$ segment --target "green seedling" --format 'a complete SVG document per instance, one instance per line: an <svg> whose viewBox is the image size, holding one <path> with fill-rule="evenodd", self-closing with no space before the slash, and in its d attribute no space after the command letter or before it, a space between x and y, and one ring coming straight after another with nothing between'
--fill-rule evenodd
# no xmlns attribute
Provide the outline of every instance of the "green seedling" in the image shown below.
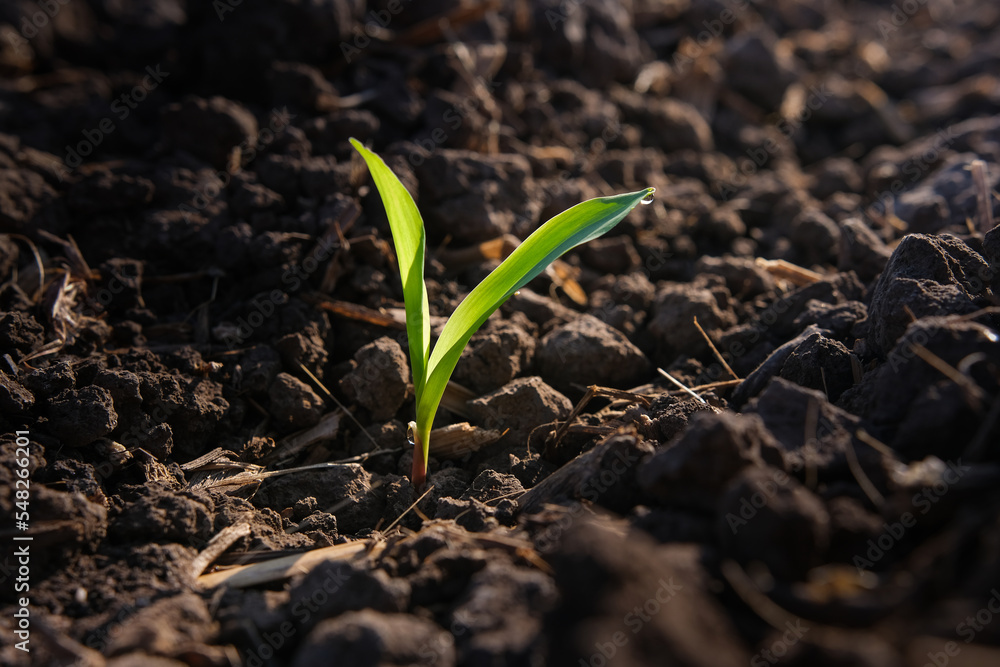
<svg viewBox="0 0 1000 667"><path fill-rule="evenodd" d="M489 316L520 288L542 272L549 264L572 248L602 235L614 227L637 205L651 202L654 188L618 195L587 200L553 217L528 236L509 256L466 296L447 321L432 351L428 297L424 279L426 237L422 218L412 197L392 171L379 156L351 137L350 142L366 162L385 207L395 247L404 296L408 342L416 404L416 421L409 424L410 439L415 444L411 480L415 488L421 489L425 484L432 424L448 382L465 346Z"/></svg>

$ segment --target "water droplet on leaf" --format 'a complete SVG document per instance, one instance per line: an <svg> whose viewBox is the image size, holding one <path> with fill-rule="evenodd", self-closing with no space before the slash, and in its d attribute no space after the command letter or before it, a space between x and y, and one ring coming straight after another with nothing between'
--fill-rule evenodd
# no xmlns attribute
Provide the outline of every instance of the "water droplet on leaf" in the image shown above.
<svg viewBox="0 0 1000 667"><path fill-rule="evenodd" d="M412 421L408 423L407 432L407 440L411 446L416 446L416 423Z"/></svg>
<svg viewBox="0 0 1000 667"><path fill-rule="evenodd" d="M641 201L641 204L646 205L651 204L654 200L655 188L649 188L647 193Z"/></svg>

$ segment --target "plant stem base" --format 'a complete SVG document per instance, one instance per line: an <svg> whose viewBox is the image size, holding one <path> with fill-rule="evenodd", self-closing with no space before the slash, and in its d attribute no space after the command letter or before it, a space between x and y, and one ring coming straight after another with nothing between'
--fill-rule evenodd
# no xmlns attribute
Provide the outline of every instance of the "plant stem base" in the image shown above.
<svg viewBox="0 0 1000 667"><path fill-rule="evenodd" d="M411 472L411 481L415 490L418 494L422 492L426 483L426 477L427 467L423 452L423 447L418 438L415 438L413 457L413 462Z"/></svg>

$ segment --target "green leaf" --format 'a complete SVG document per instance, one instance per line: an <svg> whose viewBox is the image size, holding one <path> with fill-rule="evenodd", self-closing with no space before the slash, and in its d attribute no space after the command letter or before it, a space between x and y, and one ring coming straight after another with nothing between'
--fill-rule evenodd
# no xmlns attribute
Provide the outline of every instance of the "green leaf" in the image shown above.
<svg viewBox="0 0 1000 667"><path fill-rule="evenodd" d="M653 187L638 192L592 199L576 205L551 219L535 231L519 246L465 298L448 320L429 358L427 380L417 400L417 421L421 437L429 433L431 424L450 377L468 341L490 315L516 291L542 272L550 263L574 247L598 237L610 230L641 202L653 193Z"/></svg>
<svg viewBox="0 0 1000 667"><path fill-rule="evenodd" d="M426 237L422 218L412 197L392 171L378 155L367 149L356 139L350 137L350 142L364 159L370 171L385 208L390 226L402 281L405 305L407 334L415 392L418 400L422 395L430 350L430 322L428 298L424 278Z"/></svg>

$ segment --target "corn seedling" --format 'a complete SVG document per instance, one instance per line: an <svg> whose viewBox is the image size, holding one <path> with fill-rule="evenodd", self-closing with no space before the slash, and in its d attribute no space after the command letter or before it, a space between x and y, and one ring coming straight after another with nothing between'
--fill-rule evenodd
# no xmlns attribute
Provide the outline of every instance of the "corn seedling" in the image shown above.
<svg viewBox="0 0 1000 667"><path fill-rule="evenodd" d="M429 303L424 278L426 236L422 218L412 197L392 171L380 157L352 138L351 143L367 164L386 210L401 276L405 306L407 335L416 404L416 421L409 424L410 439L414 446L411 480L415 488L421 489L425 483L432 424L449 379L467 343L489 316L520 288L542 272L549 264L572 248L602 235L614 227L636 206L652 201L653 187L630 193L587 200L553 217L528 236L509 256L466 296L448 320L432 350L431 343Z"/></svg>

